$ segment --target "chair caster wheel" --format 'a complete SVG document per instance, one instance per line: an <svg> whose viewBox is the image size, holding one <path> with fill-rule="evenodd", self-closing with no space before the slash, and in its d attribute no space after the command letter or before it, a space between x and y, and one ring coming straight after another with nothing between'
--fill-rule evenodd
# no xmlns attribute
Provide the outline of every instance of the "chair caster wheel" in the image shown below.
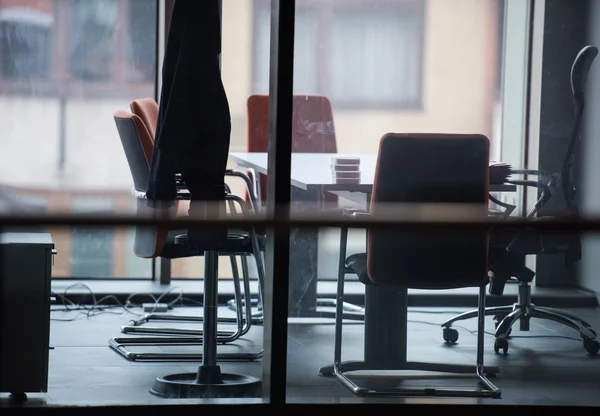
<svg viewBox="0 0 600 416"><path fill-rule="evenodd" d="M494 343L494 349L495 353L499 353L501 349L505 355L507 354L509 345L507 340L504 338L496 338L496 339Z"/></svg>
<svg viewBox="0 0 600 416"><path fill-rule="evenodd" d="M443 338L446 343L450 343L452 344L456 343L459 337L459 334L457 330L452 328L444 328L443 331Z"/></svg>
<svg viewBox="0 0 600 416"><path fill-rule="evenodd" d="M584 339L583 345L589 355L596 355L600 350L600 343L598 340L592 339Z"/></svg>

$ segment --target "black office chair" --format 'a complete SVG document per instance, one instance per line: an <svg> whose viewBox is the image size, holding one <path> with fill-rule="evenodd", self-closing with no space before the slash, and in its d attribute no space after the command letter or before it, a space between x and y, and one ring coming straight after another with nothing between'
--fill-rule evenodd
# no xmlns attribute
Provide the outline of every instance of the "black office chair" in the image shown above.
<svg viewBox="0 0 600 416"><path fill-rule="evenodd" d="M581 259L581 242L578 234L570 233L553 236L525 231L512 236L502 235L492 236L492 260L490 269L493 274L489 292L494 295L501 295L507 280L514 277L519 281L518 300L514 305L486 308L486 314L495 316L497 322L494 348L497 354L501 349L505 355L508 350L508 339L513 325L519 320L521 331L529 331L531 318L541 318L557 322L577 330L583 340L583 345L589 354L594 355L600 351L600 342L596 339L597 335L589 323L571 314L553 308L536 307L532 302L530 285L535 275L533 271L524 266L525 255L554 254L564 254L567 267ZM553 218L539 215L547 202L551 199L556 188L560 186L565 199L569 215L575 217L579 215L575 189L572 178L572 170L577 146L581 138L581 125L584 109L584 88L590 68L599 51L595 46L586 46L577 55L571 69L571 85L573 96L575 113L568 148L560 174L552 175L544 172L532 170L516 170L512 174L533 175L538 176L538 181L512 180L508 182L518 185L536 187L539 191L538 201L526 217L541 221ZM469 311L454 317L443 324L444 338L447 342L454 343L458 338L458 332L451 327L453 323L477 316L477 311Z"/></svg>
<svg viewBox="0 0 600 416"><path fill-rule="evenodd" d="M380 395L486 397L499 398L502 392L486 378L484 371L494 373L498 370L484 369L485 289L488 282L488 237L486 232L465 232L450 234L375 228L368 230L367 252L352 255L346 258L348 228L342 228L337 294L333 375L346 387L355 394L363 396ZM355 273L364 285L382 285L393 289L448 289L466 287L480 287L476 366L452 364L405 362L390 370L427 371L476 375L483 386L482 390L473 389L403 388L398 389L361 387L347 375L347 371L389 370L367 362L341 362L342 348L342 321L344 317L343 295L345 274ZM419 208L419 204L452 204L462 208L464 204L480 212L482 217L486 216L489 184L489 140L484 136L477 135L415 134L388 134L381 139L371 202L371 214L397 214L396 209L408 204ZM436 212L444 214L443 207L435 207ZM323 375L330 375L329 370L320 369Z"/></svg>

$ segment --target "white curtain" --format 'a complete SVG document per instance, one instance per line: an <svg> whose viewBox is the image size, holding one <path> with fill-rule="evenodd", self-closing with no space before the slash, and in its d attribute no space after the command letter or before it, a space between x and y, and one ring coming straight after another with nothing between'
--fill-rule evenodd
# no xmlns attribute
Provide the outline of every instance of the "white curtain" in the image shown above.
<svg viewBox="0 0 600 416"><path fill-rule="evenodd" d="M419 61L419 35L417 23L413 16L385 11L336 11L333 24L332 95L333 101L370 103L376 104L413 102L419 99Z"/></svg>
<svg viewBox="0 0 600 416"><path fill-rule="evenodd" d="M294 72L294 94L318 94L316 58L318 50L317 37L318 25L314 11L298 9L296 13ZM253 84L253 93L267 94L269 87L270 47L270 7L262 7L257 8L257 14L255 32L255 45Z"/></svg>

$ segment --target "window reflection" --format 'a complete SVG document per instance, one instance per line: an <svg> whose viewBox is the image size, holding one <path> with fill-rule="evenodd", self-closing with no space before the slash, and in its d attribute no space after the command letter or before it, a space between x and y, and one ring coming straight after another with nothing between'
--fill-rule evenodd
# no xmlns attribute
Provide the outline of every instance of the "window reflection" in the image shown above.
<svg viewBox="0 0 600 416"><path fill-rule="evenodd" d="M129 67L131 71L130 78L134 81L154 82L156 71L156 37L152 28L156 27L156 5L154 1L142 0L129 0L129 9L127 25L128 27L128 51Z"/></svg>
<svg viewBox="0 0 600 416"><path fill-rule="evenodd" d="M52 4L48 1L40 4L37 8L31 7L9 7L0 9L0 34L2 54L2 74L5 78L14 79L46 79L50 76L51 50L51 35L54 22Z"/></svg>
<svg viewBox="0 0 600 416"><path fill-rule="evenodd" d="M106 80L110 78L114 35L117 24L118 12L116 0L69 0L70 18L69 49L70 50L70 75L78 80L89 81Z"/></svg>

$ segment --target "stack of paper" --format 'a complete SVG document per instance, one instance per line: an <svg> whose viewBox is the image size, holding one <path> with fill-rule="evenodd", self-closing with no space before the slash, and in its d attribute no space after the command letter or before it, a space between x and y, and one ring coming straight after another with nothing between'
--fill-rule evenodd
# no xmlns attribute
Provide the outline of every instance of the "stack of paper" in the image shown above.
<svg viewBox="0 0 600 416"><path fill-rule="evenodd" d="M332 182L338 184L361 184L360 162L360 158L349 158L347 157L343 158L333 157L331 166L332 174Z"/></svg>
<svg viewBox="0 0 600 416"><path fill-rule="evenodd" d="M512 171L512 165L502 162L489 161L489 180L491 185L497 185L504 184L508 180L511 175Z"/></svg>

